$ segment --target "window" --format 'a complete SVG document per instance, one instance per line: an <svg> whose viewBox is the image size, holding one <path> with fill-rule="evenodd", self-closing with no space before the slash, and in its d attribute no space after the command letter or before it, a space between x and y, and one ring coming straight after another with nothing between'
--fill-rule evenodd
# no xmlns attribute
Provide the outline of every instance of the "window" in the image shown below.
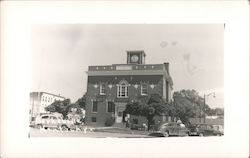
<svg viewBox="0 0 250 158"><path fill-rule="evenodd" d="M93 122L97 122L97 121L96 117L92 117L91 120Z"/></svg>
<svg viewBox="0 0 250 158"><path fill-rule="evenodd" d="M122 117L123 116L123 112L119 111L118 114L119 117Z"/></svg>
<svg viewBox="0 0 250 158"><path fill-rule="evenodd" d="M49 119L49 116L43 116L42 119Z"/></svg>
<svg viewBox="0 0 250 158"><path fill-rule="evenodd" d="M54 120L56 120L58 119L54 116L49 117Z"/></svg>
<svg viewBox="0 0 250 158"><path fill-rule="evenodd" d="M106 89L105 84L101 83L100 86L100 95L105 95L106 93Z"/></svg>
<svg viewBox="0 0 250 158"><path fill-rule="evenodd" d="M148 95L148 88L147 84L141 84L141 95Z"/></svg>
<svg viewBox="0 0 250 158"><path fill-rule="evenodd" d="M117 97L120 98L127 98L128 96L128 83L125 81L121 81L117 88Z"/></svg>
<svg viewBox="0 0 250 158"><path fill-rule="evenodd" d="M92 111L93 113L97 113L97 108L98 110L97 106L97 104L98 106L97 101L93 101L92 104Z"/></svg>
<svg viewBox="0 0 250 158"><path fill-rule="evenodd" d="M115 104L113 102L109 101L107 107L108 105L107 110L107 112L114 112L115 110Z"/></svg>

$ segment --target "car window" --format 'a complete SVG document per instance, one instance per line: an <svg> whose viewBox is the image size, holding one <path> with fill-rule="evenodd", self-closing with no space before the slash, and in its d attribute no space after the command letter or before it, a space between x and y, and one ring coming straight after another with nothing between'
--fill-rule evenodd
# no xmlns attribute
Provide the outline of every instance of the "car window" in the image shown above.
<svg viewBox="0 0 250 158"><path fill-rule="evenodd" d="M204 125L200 125L201 130L202 129L206 129L206 126Z"/></svg>
<svg viewBox="0 0 250 158"><path fill-rule="evenodd" d="M54 120L56 120L58 119L54 116L49 117Z"/></svg>
<svg viewBox="0 0 250 158"><path fill-rule="evenodd" d="M169 123L165 124L166 127L170 127L174 125L172 123Z"/></svg>
<svg viewBox="0 0 250 158"><path fill-rule="evenodd" d="M48 119L50 117L48 116L43 116L40 118L44 119Z"/></svg>
<svg viewBox="0 0 250 158"><path fill-rule="evenodd" d="M208 129L210 130L214 128L210 125L208 125L207 128Z"/></svg>

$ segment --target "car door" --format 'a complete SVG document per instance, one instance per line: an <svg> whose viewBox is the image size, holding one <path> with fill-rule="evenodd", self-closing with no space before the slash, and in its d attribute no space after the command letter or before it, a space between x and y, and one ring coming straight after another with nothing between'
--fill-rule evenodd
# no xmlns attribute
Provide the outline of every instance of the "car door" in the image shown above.
<svg viewBox="0 0 250 158"><path fill-rule="evenodd" d="M45 115L46 116L42 116L41 119L41 123L44 127L48 127L49 123L49 116Z"/></svg>
<svg viewBox="0 0 250 158"><path fill-rule="evenodd" d="M58 123L57 117L53 116L50 116L50 120L49 125L51 127L57 127Z"/></svg>
<svg viewBox="0 0 250 158"><path fill-rule="evenodd" d="M209 136L213 135L214 129L213 131L213 127L210 125L208 125L206 126L205 135Z"/></svg>
<svg viewBox="0 0 250 158"><path fill-rule="evenodd" d="M176 125L173 123L169 123L168 126L169 130L169 134L172 135L176 135L177 131L176 130Z"/></svg>
<svg viewBox="0 0 250 158"><path fill-rule="evenodd" d="M204 125L200 125L196 126L198 127L198 132L199 130L198 134L202 134L205 135L206 133L206 126Z"/></svg>
<svg viewBox="0 0 250 158"><path fill-rule="evenodd" d="M181 133L181 128L180 124L173 124L173 127L174 135L180 135Z"/></svg>

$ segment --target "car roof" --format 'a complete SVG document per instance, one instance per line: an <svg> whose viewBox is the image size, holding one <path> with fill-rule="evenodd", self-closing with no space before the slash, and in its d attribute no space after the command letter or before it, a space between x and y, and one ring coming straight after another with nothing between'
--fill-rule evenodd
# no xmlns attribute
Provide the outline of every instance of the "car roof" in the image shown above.
<svg viewBox="0 0 250 158"><path fill-rule="evenodd" d="M211 124L201 123L198 123L194 124L191 125L209 125Z"/></svg>
<svg viewBox="0 0 250 158"><path fill-rule="evenodd" d="M40 115L40 117L47 116L52 116L59 117L57 115L51 114L44 114Z"/></svg>

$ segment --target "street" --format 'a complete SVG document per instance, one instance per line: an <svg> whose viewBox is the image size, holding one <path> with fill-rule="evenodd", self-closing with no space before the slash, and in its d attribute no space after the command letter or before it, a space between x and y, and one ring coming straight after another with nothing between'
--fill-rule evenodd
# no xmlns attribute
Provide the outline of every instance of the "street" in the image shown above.
<svg viewBox="0 0 250 158"><path fill-rule="evenodd" d="M151 137L144 134L132 134L120 133L116 133L102 132L86 131L86 133L83 131L68 131L50 130L41 130L34 128L30 128L30 132L29 136L32 137L81 137L98 138L105 138L109 137L116 138L149 138Z"/></svg>

